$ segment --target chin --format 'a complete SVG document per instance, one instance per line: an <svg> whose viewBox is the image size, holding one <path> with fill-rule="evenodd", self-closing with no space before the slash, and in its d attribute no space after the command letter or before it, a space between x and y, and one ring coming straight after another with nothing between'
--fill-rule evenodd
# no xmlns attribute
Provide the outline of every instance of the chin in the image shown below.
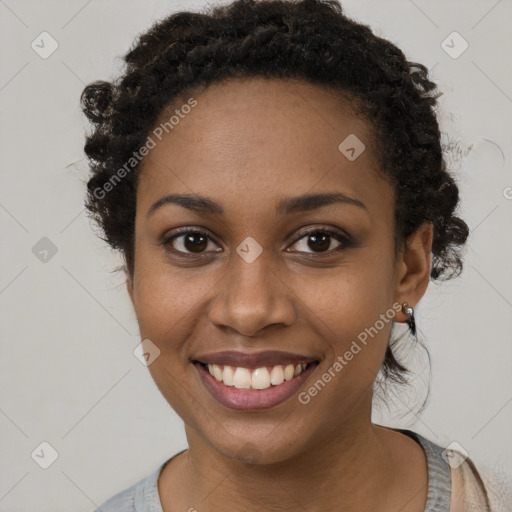
<svg viewBox="0 0 512 512"><path fill-rule="evenodd" d="M210 430L211 425L205 426L200 430L194 427L194 435L198 435L203 438L204 442L214 449L217 453L231 460L246 464L264 465L281 463L298 457L306 448L306 441L309 437L309 432L303 432L299 429L292 429L289 422L285 420L280 423L269 423L256 425L227 422L221 426L217 425Z"/></svg>

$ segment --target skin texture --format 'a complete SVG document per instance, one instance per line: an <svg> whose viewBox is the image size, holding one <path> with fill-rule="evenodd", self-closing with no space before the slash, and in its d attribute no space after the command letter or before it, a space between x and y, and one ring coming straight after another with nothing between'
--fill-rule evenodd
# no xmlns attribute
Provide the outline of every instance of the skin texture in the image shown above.
<svg viewBox="0 0 512 512"><path fill-rule="evenodd" d="M164 512L195 509L199 511L306 510L424 511L426 496L426 461L421 447L408 437L371 423L372 386L383 360L392 325L389 321L322 391L304 406L296 396L266 411L234 411L218 403L203 385L191 360L201 353L225 350L280 350L310 355L321 362L302 389L307 389L348 350L353 340L396 303L417 304L428 286L431 261L432 225L424 224L409 240L408 248L395 259L393 234L394 190L380 174L369 123L353 113L347 100L321 87L295 80L232 79L193 94L199 104L145 157L137 190L134 273L127 282L143 339L150 339L162 353L148 368L159 390L184 421L189 448L165 467L158 482ZM324 192L340 192L364 202L366 209L339 202L310 212L278 217L274 206L285 197ZM151 205L169 193L196 194L209 197L223 206L224 215L199 215L170 203L147 215ZM169 248L189 252L182 236L166 246L164 240L186 225L208 232L202 255L176 256ZM334 238L328 238L323 252L316 252L305 234L296 234L303 227L344 229L354 241L344 247ZM349 161L337 147L350 134L355 134L367 147L355 161ZM235 250L247 236L252 236L264 251L249 265ZM406 316L399 311L394 320L404 323Z"/></svg>

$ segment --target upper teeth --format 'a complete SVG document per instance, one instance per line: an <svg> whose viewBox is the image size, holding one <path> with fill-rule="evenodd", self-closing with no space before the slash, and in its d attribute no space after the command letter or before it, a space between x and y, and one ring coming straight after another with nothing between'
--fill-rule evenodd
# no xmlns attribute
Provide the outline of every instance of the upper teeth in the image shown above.
<svg viewBox="0 0 512 512"><path fill-rule="evenodd" d="M235 367L224 365L208 364L208 369L210 374L215 377L217 381L222 382L228 386L233 386L239 389L266 389L273 385L278 385L290 380L295 376L300 374L306 367L308 363L301 363L296 365L291 364L285 365L277 365L270 367L262 367L251 370L243 367Z"/></svg>

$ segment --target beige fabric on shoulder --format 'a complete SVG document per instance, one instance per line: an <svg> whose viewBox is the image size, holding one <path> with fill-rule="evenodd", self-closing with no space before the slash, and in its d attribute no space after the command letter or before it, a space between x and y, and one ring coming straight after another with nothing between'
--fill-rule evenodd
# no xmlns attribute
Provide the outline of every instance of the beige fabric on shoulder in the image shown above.
<svg viewBox="0 0 512 512"><path fill-rule="evenodd" d="M478 471L473 463L470 459L466 459L461 465L456 468L451 467L451 476L452 482L451 491L450 512L512 512L512 484L506 482L506 477L500 474L496 471L484 471L482 468Z"/></svg>

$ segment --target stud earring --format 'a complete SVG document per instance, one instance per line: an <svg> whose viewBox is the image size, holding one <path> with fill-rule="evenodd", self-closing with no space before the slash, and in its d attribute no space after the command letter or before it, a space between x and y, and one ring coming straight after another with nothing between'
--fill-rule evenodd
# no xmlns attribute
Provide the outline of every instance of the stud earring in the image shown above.
<svg viewBox="0 0 512 512"><path fill-rule="evenodd" d="M402 305L402 312L406 314L407 316L407 323L410 329L413 336L416 336L416 327L414 315L414 309L405 302Z"/></svg>

